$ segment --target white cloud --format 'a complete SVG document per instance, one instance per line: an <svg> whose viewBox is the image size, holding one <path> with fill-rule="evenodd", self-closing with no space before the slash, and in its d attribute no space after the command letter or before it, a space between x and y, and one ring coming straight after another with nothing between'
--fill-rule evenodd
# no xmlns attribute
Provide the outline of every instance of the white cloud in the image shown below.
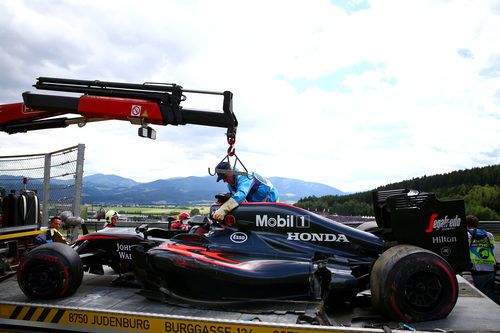
<svg viewBox="0 0 500 333"><path fill-rule="evenodd" d="M0 103L19 102L23 91L31 90L36 77L47 76L140 83L145 81L174 82L187 88L215 91L231 90L234 94L234 109L239 121L236 151L246 167L268 176L284 176L329 184L345 191L363 190L409 178L498 163L500 108L500 45L497 41L500 30L500 8L495 1L373 1L362 9L337 7L328 1L317 1L313 4L300 1L213 1L66 1L46 3L7 0L0 3ZM179 176L206 175L208 166L213 168L226 152L225 129L195 126L152 126L158 131L158 140L151 141L137 137L137 128L125 122L112 121L87 125L81 129L74 127L12 135L0 133L0 155L53 151L79 143L86 143L85 173L112 173L142 181ZM185 105L220 109L222 101L190 96ZM311 84L296 90L298 81ZM460 56L465 49L471 57Z"/></svg>

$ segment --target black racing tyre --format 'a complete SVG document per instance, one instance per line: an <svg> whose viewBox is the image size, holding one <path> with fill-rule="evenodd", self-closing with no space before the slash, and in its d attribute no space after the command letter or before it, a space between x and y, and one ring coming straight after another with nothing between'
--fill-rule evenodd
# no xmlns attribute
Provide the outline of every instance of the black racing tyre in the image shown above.
<svg viewBox="0 0 500 333"><path fill-rule="evenodd" d="M452 268L443 258L431 251L412 245L397 245L384 252L374 264L370 278L370 284L372 296L372 305L385 315L395 320L407 322L415 322L442 319L447 316L455 306L458 296L458 284L456 276Z"/></svg>
<svg viewBox="0 0 500 333"><path fill-rule="evenodd" d="M80 258L74 249L67 245L60 243L46 243L34 249L25 256L20 265L18 273L18 283L24 294L31 299L47 299L60 298L72 295L77 289L81 283L83 276L83 266Z"/></svg>

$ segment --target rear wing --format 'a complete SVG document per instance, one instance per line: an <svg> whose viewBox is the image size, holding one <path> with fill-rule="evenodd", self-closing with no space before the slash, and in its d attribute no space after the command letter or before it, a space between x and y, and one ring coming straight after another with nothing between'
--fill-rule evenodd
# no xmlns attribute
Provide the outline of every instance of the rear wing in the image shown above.
<svg viewBox="0 0 500 333"><path fill-rule="evenodd" d="M227 128L228 141L234 142L238 123L233 111L232 99L233 95L230 91L216 92L185 89L181 86L174 84L151 83L137 84L40 77L34 85L36 89L70 93L82 94L77 97L69 96L40 94L28 92L22 93L24 103L5 104L0 106L0 130L11 134L35 130L65 127L71 124L78 124L82 126L89 122L113 119L129 121L140 126L138 135L155 139L154 131L147 124L166 125L178 125L193 124ZM222 110L214 112L201 110L185 109L180 105L189 93L217 95L223 96ZM64 114L74 114L78 117L58 117Z"/></svg>
<svg viewBox="0 0 500 333"><path fill-rule="evenodd" d="M457 273L470 268L470 262L464 200L439 201L433 193L416 192L405 189L384 191L373 191L372 194L375 216L378 227L382 229L382 234L385 241L401 244L412 244L433 251L446 259Z"/></svg>

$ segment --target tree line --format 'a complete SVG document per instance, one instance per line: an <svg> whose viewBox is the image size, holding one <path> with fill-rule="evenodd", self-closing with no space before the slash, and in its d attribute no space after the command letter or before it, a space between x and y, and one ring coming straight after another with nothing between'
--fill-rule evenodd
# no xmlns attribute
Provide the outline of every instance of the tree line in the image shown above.
<svg viewBox="0 0 500 333"><path fill-rule="evenodd" d="M500 221L500 164L491 166L481 167L430 176L425 176L386 185L373 190L412 189L422 192L433 192L438 200L464 199L466 214L476 216L481 220L489 221L493 220ZM319 197L312 196L300 199L296 204L296 206L315 211L328 212L332 214L355 216L373 216L372 190L348 195L330 195Z"/></svg>

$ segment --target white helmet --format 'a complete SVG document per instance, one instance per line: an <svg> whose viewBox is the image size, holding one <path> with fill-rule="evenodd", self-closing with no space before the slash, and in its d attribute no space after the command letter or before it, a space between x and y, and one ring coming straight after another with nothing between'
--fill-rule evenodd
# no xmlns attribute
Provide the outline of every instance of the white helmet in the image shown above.
<svg viewBox="0 0 500 333"><path fill-rule="evenodd" d="M105 217L106 223L107 225L112 224L112 218L115 217L119 218L119 214L115 211L114 210L110 210L106 212Z"/></svg>

